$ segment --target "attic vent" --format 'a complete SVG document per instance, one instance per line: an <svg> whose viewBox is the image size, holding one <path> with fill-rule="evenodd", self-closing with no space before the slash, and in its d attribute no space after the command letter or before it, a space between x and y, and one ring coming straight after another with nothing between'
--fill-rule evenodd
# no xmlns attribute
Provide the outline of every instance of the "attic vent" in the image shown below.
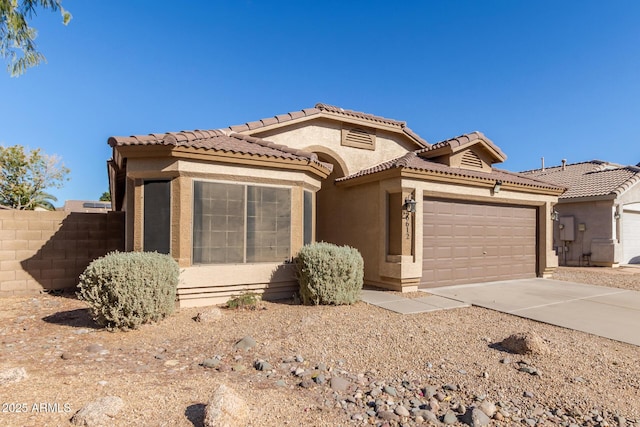
<svg viewBox="0 0 640 427"><path fill-rule="evenodd" d="M344 146L367 149L371 150L375 150L375 141L376 137L375 130L358 127L354 127L350 128L342 128L342 139L341 144Z"/></svg>
<svg viewBox="0 0 640 427"><path fill-rule="evenodd" d="M475 152L471 150L467 150L462 156L460 165L464 167L481 168L483 165L481 160Z"/></svg>

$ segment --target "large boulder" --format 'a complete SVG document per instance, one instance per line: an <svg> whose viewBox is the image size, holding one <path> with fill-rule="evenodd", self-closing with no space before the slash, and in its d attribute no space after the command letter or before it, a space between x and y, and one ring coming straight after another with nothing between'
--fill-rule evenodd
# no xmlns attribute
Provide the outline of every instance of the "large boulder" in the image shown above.
<svg viewBox="0 0 640 427"><path fill-rule="evenodd" d="M233 390L224 384L220 384L214 391L206 407L205 414L204 427L233 427L246 425L249 417L249 409L245 401Z"/></svg>
<svg viewBox="0 0 640 427"><path fill-rule="evenodd" d="M550 349L543 339L536 332L526 332L522 333L518 333L511 335L498 344L506 350L512 353L519 354L534 354L541 355L550 353Z"/></svg>
<svg viewBox="0 0 640 427"><path fill-rule="evenodd" d="M107 396L89 403L82 408L71 417L71 422L73 425L86 427L107 427L113 425L113 418L117 415L124 405L124 403L122 399L116 396Z"/></svg>

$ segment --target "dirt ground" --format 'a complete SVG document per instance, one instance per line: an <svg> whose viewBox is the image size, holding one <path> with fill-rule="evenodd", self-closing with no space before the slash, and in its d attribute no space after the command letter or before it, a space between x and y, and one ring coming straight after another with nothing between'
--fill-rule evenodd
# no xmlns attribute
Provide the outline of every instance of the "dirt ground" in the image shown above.
<svg viewBox="0 0 640 427"><path fill-rule="evenodd" d="M301 425L308 426L363 425L379 422L375 417L353 418L353 411L334 403L332 391L325 386L299 387L299 379L290 373L296 368L312 369L319 364L326 365L329 373L362 379L362 384L407 381L421 386L455 384L457 391L451 391L453 400L471 402L481 395L495 402L507 402L512 413L523 412L517 421L508 418L495 425L524 425L527 411L541 413L538 425L553 425L543 412L574 414L579 425L621 425L640 425L640 350L635 346L475 307L404 316L362 303L337 307L306 307L287 302L265 302L260 310L223 310L220 319L208 322L195 322L194 317L207 308L180 309L169 318L133 331L108 332L95 326L84 303L67 294L59 296L15 297L0 300L0 370L21 367L28 373L23 381L0 386L0 426L68 426L70 417L87 403L104 396L120 396L125 402L124 408L109 424L116 426L202 426L206 403L217 384L223 383L235 389L250 406L250 426ZM542 336L552 352L547 355L533 356L531 361L544 375L527 375L502 362L508 356L493 345L511 334L531 330ZM556 279L640 290L640 268L559 268ZM254 337L258 345L249 351L236 351L233 344L247 335ZM259 372L252 366L257 359L268 360L275 367L272 373ZM216 355L222 360L218 369L204 369L201 362ZM597 424L595 412L604 419ZM409 419L402 425L413 425Z"/></svg>

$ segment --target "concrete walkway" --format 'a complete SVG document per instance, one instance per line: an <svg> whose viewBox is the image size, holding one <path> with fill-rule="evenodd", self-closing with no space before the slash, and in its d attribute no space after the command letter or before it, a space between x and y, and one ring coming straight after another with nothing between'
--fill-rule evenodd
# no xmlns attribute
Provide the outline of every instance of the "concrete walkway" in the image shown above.
<svg viewBox="0 0 640 427"><path fill-rule="evenodd" d="M545 279L521 279L515 280L446 287L427 289L430 293L482 307L608 338L615 340L640 346L640 292L628 290Z"/></svg>
<svg viewBox="0 0 640 427"><path fill-rule="evenodd" d="M470 304L453 299L436 295L426 295L423 297L410 299L400 295L378 290L372 290L364 289L361 293L361 297L364 302L392 311L402 314L413 314L436 311L447 309L466 307L470 307Z"/></svg>
<svg viewBox="0 0 640 427"><path fill-rule="evenodd" d="M425 289L430 294L419 298L409 299L400 295L381 291L362 290L362 301L402 314L414 314L474 305L546 323L592 334L635 345L640 346L640 292L627 290L546 279L522 279L515 280Z"/></svg>

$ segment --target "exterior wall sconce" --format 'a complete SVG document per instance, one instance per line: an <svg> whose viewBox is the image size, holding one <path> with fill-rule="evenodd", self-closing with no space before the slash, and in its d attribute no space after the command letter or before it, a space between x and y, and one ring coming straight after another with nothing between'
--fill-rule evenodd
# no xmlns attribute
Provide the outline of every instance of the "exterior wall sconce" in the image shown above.
<svg viewBox="0 0 640 427"><path fill-rule="evenodd" d="M554 209L552 209L550 218L551 218L552 221L559 221L559 212Z"/></svg>
<svg viewBox="0 0 640 427"><path fill-rule="evenodd" d="M616 208L616 211L614 213L614 219L616 220L620 220L621 216L621 215L618 208Z"/></svg>
<svg viewBox="0 0 640 427"><path fill-rule="evenodd" d="M404 203L402 207L403 213L403 219L405 220L406 232L406 239L410 239L410 235L411 215L416 212L416 206L417 202L409 195L405 199Z"/></svg>
<svg viewBox="0 0 640 427"><path fill-rule="evenodd" d="M494 185L493 189L493 193L495 194L500 192L501 188L502 182L501 180L497 180Z"/></svg>

